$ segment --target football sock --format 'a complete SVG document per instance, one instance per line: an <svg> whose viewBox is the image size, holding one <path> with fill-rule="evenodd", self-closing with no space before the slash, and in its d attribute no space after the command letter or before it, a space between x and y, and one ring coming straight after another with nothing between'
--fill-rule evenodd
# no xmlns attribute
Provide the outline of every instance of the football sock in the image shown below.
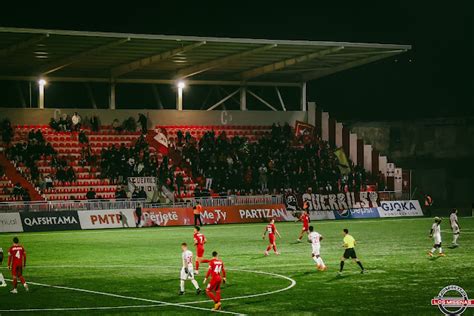
<svg viewBox="0 0 474 316"><path fill-rule="evenodd" d="M216 301L214 302L219 303L221 300L221 295L220 290L218 290L216 291L216 295L215 297Z"/></svg>
<svg viewBox="0 0 474 316"><path fill-rule="evenodd" d="M443 253L443 251L441 247L438 248L439 252L439 253Z"/></svg>
<svg viewBox="0 0 474 316"><path fill-rule="evenodd" d="M459 237L459 234L455 234L453 238L453 243L456 244Z"/></svg>
<svg viewBox="0 0 474 316"><path fill-rule="evenodd" d="M15 277L13 280L13 288L16 289L17 287L17 280Z"/></svg>
<svg viewBox="0 0 474 316"><path fill-rule="evenodd" d="M433 253L436 251L436 248L433 247L430 252Z"/></svg>
<svg viewBox="0 0 474 316"><path fill-rule="evenodd" d="M24 285L26 282L23 276L20 276L19 278L22 284Z"/></svg>
<svg viewBox="0 0 474 316"><path fill-rule="evenodd" d="M5 283L5 281L4 277L2 273L0 273L0 282L1 284Z"/></svg>
<svg viewBox="0 0 474 316"><path fill-rule="evenodd" d="M267 251L269 251L272 247L273 246L269 245L266 250Z"/></svg>
<svg viewBox="0 0 474 316"><path fill-rule="evenodd" d="M319 260L319 264L322 266L326 266L325 265L322 258L320 257L317 259Z"/></svg>
<svg viewBox="0 0 474 316"><path fill-rule="evenodd" d="M357 263L360 267L363 271L364 269L362 263L359 261L357 261Z"/></svg>
<svg viewBox="0 0 474 316"><path fill-rule="evenodd" d="M185 290L185 281L181 280L180 283L180 288L181 292L184 292Z"/></svg>
<svg viewBox="0 0 474 316"><path fill-rule="evenodd" d="M199 286L196 280L192 279L194 280L191 280L192 283L196 289L199 289Z"/></svg>
<svg viewBox="0 0 474 316"><path fill-rule="evenodd" d="M277 252L277 249L275 245L273 245L273 248L274 252Z"/></svg>
<svg viewBox="0 0 474 316"><path fill-rule="evenodd" d="M319 264L319 259L317 257L313 257L314 262L317 264Z"/></svg>
<svg viewBox="0 0 474 316"><path fill-rule="evenodd" d="M196 270L199 270L199 267L200 263L201 262L197 261L195 263Z"/></svg>
<svg viewBox="0 0 474 316"><path fill-rule="evenodd" d="M207 290L206 289L206 293L208 297L216 303L217 303L216 298L212 292Z"/></svg>
<svg viewBox="0 0 474 316"><path fill-rule="evenodd" d="M340 264L340 272L342 272L344 265L344 261L341 261Z"/></svg>

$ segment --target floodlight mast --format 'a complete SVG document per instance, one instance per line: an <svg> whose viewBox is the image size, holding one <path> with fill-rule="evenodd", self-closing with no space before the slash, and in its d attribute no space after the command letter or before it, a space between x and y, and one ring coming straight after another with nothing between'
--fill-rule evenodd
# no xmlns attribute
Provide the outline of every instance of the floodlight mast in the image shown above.
<svg viewBox="0 0 474 316"><path fill-rule="evenodd" d="M38 81L38 87L39 91L38 96L38 108L43 109L44 109L44 92L45 92L44 88L47 84L47 82L44 78L40 78Z"/></svg>

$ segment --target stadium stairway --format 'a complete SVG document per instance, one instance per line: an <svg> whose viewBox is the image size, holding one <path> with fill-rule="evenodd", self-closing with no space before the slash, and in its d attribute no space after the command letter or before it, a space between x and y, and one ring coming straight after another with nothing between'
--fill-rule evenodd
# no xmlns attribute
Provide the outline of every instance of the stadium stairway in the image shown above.
<svg viewBox="0 0 474 316"><path fill-rule="evenodd" d="M43 198L32 184L28 181L19 173L15 167L6 157L4 153L0 153L0 163L4 168L5 174L11 183L19 183L23 188L28 190L32 201L40 201L44 200Z"/></svg>

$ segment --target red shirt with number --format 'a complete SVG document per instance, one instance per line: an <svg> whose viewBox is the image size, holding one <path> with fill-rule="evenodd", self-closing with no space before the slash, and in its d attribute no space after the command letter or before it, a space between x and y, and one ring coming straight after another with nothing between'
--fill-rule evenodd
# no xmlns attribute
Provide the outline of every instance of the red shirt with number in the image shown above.
<svg viewBox="0 0 474 316"><path fill-rule="evenodd" d="M206 241L206 240L205 236L201 233L195 233L194 236L194 242L196 246L197 257L202 257L204 253L204 245Z"/></svg>
<svg viewBox="0 0 474 316"><path fill-rule="evenodd" d="M13 246L9 248L9 251L8 266L12 268L17 267L23 267L26 263L26 252L22 245L14 245Z"/></svg>
<svg viewBox="0 0 474 316"><path fill-rule="evenodd" d="M274 224L269 224L266 226L266 230L268 234L269 240L270 243L274 243L275 239L276 228Z"/></svg>
<svg viewBox="0 0 474 316"><path fill-rule="evenodd" d="M309 219L310 219L308 214L307 213L303 213L300 218L301 222L302 220L303 226L303 230L307 231L309 228Z"/></svg>
<svg viewBox="0 0 474 316"><path fill-rule="evenodd" d="M218 289L222 280L222 277L226 278L226 273L223 262L222 260L213 258L209 262L209 268L206 277L207 279L210 275L211 276L211 280L207 288Z"/></svg>

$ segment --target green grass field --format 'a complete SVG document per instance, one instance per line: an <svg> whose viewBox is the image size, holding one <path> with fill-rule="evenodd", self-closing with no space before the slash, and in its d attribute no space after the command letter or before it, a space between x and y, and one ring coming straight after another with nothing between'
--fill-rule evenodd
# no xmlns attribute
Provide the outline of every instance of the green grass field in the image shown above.
<svg viewBox="0 0 474 316"><path fill-rule="evenodd" d="M448 249L453 237L445 220L442 225L446 257L429 259L427 253L433 242L428 237L431 219L412 219L329 221L312 223L325 238L322 243L322 256L329 268L326 272L317 272L310 256L311 248L308 243L295 244L301 223L276 223L283 239L277 240L282 256L262 256L267 243L260 238L265 224L206 226L202 231L207 237L206 258L213 249L219 251L228 271L228 282L223 288L223 311L246 314L279 314L310 315L347 314L351 315L382 314L415 315L426 314L441 315L437 307L431 306L430 301L445 286L452 284L461 285L474 299L474 219L460 218L462 232L457 249ZM27 250L28 262L24 274L32 289L27 294L20 285L18 295L9 294L9 288L0 288L0 315L16 310L15 315L33 313L19 310L30 309L43 315L84 314L189 314L208 314L213 305L204 294L196 296L190 283L186 284L187 294L179 297L180 242L192 243L192 227L171 227L163 228L37 233L25 233L18 235ZM358 242L357 251L367 270L367 274L361 275L356 264L347 261L343 277L337 277L342 240L341 230L347 227ZM6 249L10 245L13 234L1 234L0 246ZM10 280L10 275L5 262L0 271ZM201 284L205 269L201 269L198 280ZM473 309L465 311L468 316L474 313Z"/></svg>

